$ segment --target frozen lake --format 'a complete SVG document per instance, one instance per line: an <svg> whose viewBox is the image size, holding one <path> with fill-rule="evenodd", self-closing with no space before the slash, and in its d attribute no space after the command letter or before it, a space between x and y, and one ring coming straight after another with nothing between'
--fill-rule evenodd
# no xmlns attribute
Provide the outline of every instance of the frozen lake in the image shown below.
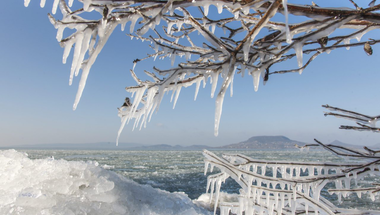
<svg viewBox="0 0 380 215"><path fill-rule="evenodd" d="M8 214L40 214L30 210L37 205L46 210L48 214L61 212L69 215L59 207L66 208L88 207L94 209L89 211L103 213L98 208L111 211L110 214L129 214L133 208L140 208L137 214L206 214L210 212L192 203L206 191L207 178L204 174L204 159L201 151L146 151L56 150L7 150L0 153L0 163L2 168L0 183L0 192L5 196L12 196L2 201L4 205L0 205L0 212L13 212ZM321 151L308 152L290 151L237 151L255 159L278 160L317 161L343 162L341 159L327 152ZM359 200L355 195L351 195L342 202L341 206L353 208L364 208L379 209L378 198L374 203L366 196ZM231 179L227 179L226 183L222 185L221 191L228 193L238 193L239 185ZM46 205L36 200L50 196L54 201ZM324 192L321 193L334 203L339 204L335 197ZM380 183L378 178L367 177L364 183L375 182ZM236 153L236 151L213 151L218 155L225 153ZM131 202L130 198L143 200L142 206L137 202ZM72 209L73 214L80 214L83 212ZM93 199L95 193L98 197ZM215 173L219 170L215 168ZM67 185L62 185L63 181ZM57 192L56 187L60 187Z"/></svg>

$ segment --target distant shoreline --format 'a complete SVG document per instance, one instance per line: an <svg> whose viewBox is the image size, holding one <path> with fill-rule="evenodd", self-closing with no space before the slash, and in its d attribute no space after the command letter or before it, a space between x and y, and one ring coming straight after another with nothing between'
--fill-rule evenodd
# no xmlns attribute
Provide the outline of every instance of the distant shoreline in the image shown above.
<svg viewBox="0 0 380 215"><path fill-rule="evenodd" d="M114 142L83 143L79 144L69 144L65 143L59 144L43 144L0 147L1 150L11 149L22 150L112 150L116 151L120 150L135 151L200 151L204 149L216 151L242 151L246 150L251 151L287 151L300 150L294 145L303 146L309 143L299 142L301 141L292 140L284 136L253 136L247 140L237 143L216 147L204 145L195 145L187 146L162 144L150 145L143 145L136 143L119 143L118 147ZM337 140L327 144L331 144L350 148L363 149L363 146L360 146L343 143ZM318 150L319 147L311 147L310 150ZM366 146L375 149L380 148L376 146Z"/></svg>

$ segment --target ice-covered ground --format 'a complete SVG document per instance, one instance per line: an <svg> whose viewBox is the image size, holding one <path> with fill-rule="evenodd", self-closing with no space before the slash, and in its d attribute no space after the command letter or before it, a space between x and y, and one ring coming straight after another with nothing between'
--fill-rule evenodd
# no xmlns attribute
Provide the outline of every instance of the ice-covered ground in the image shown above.
<svg viewBox="0 0 380 215"><path fill-rule="evenodd" d="M172 193L162 190L153 188L148 185L141 185L115 173L99 166L97 162L93 162L57 160L51 158L31 160L27 154L13 150L0 151L0 214L65 214L63 215L78 214L163 214L167 215L172 214L211 214L213 213L197 205L207 206L207 196L203 196L195 203L184 193L176 192Z"/></svg>

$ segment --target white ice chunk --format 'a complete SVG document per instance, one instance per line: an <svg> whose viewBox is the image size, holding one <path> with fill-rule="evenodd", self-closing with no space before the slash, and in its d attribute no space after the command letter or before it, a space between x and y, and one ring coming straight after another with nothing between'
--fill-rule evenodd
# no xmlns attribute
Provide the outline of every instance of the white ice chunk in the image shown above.
<svg viewBox="0 0 380 215"><path fill-rule="evenodd" d="M195 205L192 201L186 194L176 192L170 193L166 191L155 189L147 185L140 185L133 181L125 178L109 170L101 168L97 162L92 162L56 160L50 158L42 159L29 159L26 153L18 152L14 150L8 150L4 151L0 151L0 171L3 177L0 178L1 189L0 202L0 214L90 214L95 215L128 214L165 214L169 215L180 214L195 215L212 213Z"/></svg>

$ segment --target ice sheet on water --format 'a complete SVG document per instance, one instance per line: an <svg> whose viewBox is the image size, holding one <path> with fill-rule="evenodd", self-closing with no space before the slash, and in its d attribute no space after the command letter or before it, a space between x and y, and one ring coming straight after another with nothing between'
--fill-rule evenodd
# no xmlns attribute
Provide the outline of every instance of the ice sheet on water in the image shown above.
<svg viewBox="0 0 380 215"><path fill-rule="evenodd" d="M195 205L187 195L183 193L170 193L166 191L155 189L147 185L141 185L100 167L97 162L91 162L56 160L53 158L39 159L33 160L29 159L26 153L18 152L14 150L7 150L5 151L0 151L0 214L103 214L208 214L208 211Z"/></svg>

